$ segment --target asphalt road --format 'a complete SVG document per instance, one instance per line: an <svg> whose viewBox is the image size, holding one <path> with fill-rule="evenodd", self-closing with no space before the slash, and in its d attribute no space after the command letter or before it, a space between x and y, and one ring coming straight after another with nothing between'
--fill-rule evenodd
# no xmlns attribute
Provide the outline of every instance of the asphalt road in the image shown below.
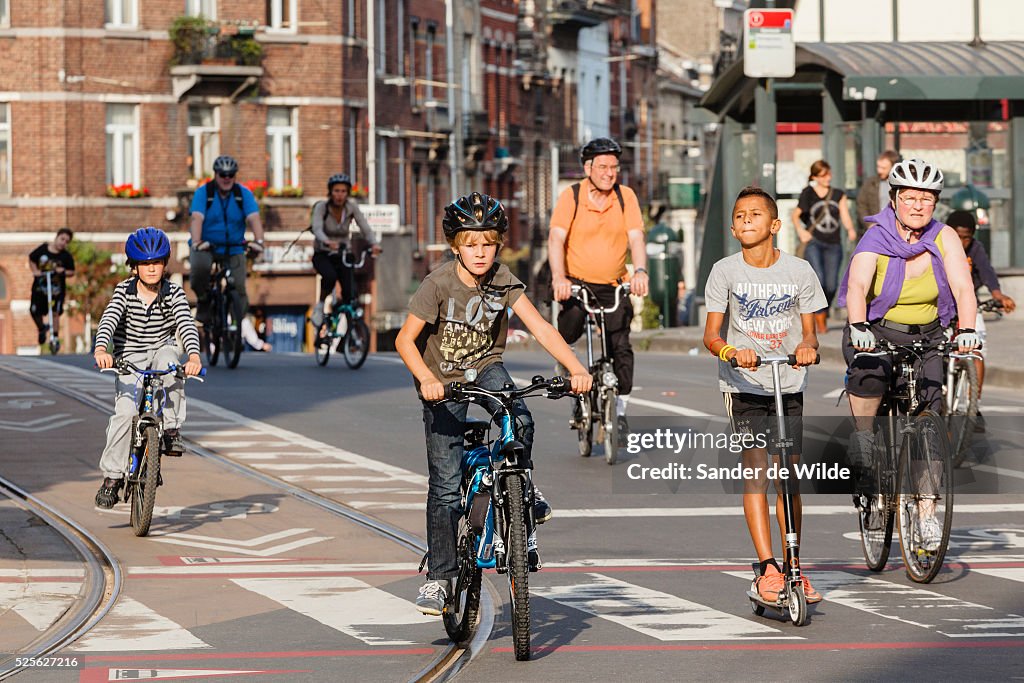
<svg viewBox="0 0 1024 683"><path fill-rule="evenodd" d="M800 680L876 680L881 677L1004 680L1018 672L1024 641L1024 465L1016 446L1024 402L1011 391L992 387L983 398L992 438L972 453L972 471L986 493L958 495L948 564L933 584L919 586L906 579L897 548L881 575L865 570L847 495L805 495L803 566L825 598L802 629L773 617L753 617L745 596L753 553L737 496L714 488L629 486L625 472L644 457L623 452L613 468L600 457L581 459L567 425L568 403L536 399L531 404L537 426L536 480L555 509L555 517L539 531L544 570L531 576L534 658L528 663L513 662L504 576L486 574L500 599L491 640L457 680L736 680L772 670ZM121 611L78 644L82 669L33 671L25 680L113 680L111 671L248 672L262 680L399 680L412 678L446 643L440 620L421 619L411 604L419 584L416 553L208 459L193 455L168 463L152 537L137 540L126 526L126 511L101 512L92 506L105 419L99 412L2 371L11 366L74 389L110 398L109 378L73 369L89 367L89 358L61 357L57 361L5 358L0 361L0 473L54 503L104 538L120 557L129 577ZM238 370L211 369L207 384L189 386L189 419L183 433L202 448L348 505L423 538L426 465L420 409L407 374L395 356L376 355L357 373L334 361L324 369L305 356L246 354ZM724 413L712 362L706 356L644 354L638 357L633 424L681 427ZM841 368L815 367L806 397L807 415L840 416ZM551 367L542 354L510 352L506 362L515 377L549 374ZM23 640L30 631L10 598L0 611ZM46 430L46 418L58 413L79 422ZM14 558L0 559L0 579L7 575ZM70 565L58 552L50 568Z"/></svg>

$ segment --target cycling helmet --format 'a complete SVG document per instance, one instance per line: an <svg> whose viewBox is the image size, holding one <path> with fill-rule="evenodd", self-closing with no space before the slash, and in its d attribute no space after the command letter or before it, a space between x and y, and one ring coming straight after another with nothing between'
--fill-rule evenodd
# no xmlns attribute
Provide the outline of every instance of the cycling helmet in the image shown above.
<svg viewBox="0 0 1024 683"><path fill-rule="evenodd" d="M213 169L214 173L219 174L233 175L238 173L238 163L233 157L226 155L221 155L213 162Z"/></svg>
<svg viewBox="0 0 1024 683"><path fill-rule="evenodd" d="M138 229L129 236L126 242L125 251L129 263L134 263L169 259L171 251L169 239L162 230L152 227L144 227Z"/></svg>
<svg viewBox="0 0 1024 683"><path fill-rule="evenodd" d="M888 178L890 189L900 189L904 188L926 190L938 193L942 191L944 182L943 174L938 167L920 159L914 158L898 162L893 167Z"/></svg>
<svg viewBox="0 0 1024 683"><path fill-rule="evenodd" d="M622 147L614 140L609 138L601 137L592 140L584 145L580 153L581 163L585 163L599 155L612 154L617 158L621 157L622 151Z"/></svg>
<svg viewBox="0 0 1024 683"><path fill-rule="evenodd" d="M479 231L496 230L501 235L508 229L508 220L502 205L498 200L478 192L474 192L469 195L460 198L446 207L442 224L445 237L449 240L453 240L457 233L468 230Z"/></svg>
<svg viewBox="0 0 1024 683"><path fill-rule="evenodd" d="M333 186L339 184L343 184L348 186L351 191L352 183L350 176L344 173L333 174L328 180L327 183L328 193L332 190Z"/></svg>

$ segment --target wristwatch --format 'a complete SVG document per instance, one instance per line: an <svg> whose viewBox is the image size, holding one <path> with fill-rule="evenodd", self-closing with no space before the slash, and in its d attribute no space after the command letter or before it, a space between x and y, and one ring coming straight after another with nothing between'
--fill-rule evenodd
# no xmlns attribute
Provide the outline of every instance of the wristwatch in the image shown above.
<svg viewBox="0 0 1024 683"><path fill-rule="evenodd" d="M647 274L648 272L646 268L642 267L634 269L634 274L644 273Z"/></svg>

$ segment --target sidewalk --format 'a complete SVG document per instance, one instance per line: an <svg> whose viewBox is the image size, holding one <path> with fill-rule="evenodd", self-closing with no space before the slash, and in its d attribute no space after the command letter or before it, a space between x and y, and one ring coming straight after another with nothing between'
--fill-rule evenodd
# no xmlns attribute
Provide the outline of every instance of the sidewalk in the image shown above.
<svg viewBox="0 0 1024 683"><path fill-rule="evenodd" d="M999 319L987 321L985 383L997 386L1018 387L1024 385L1024 368L1019 362L1024 354L1024 315L1012 314ZM703 345L703 327L684 327L659 330L646 330L630 335L636 352L690 353L693 348L699 353L708 353ZM823 363L845 365L841 350L842 324L834 319L829 321L829 332L819 336L819 352Z"/></svg>

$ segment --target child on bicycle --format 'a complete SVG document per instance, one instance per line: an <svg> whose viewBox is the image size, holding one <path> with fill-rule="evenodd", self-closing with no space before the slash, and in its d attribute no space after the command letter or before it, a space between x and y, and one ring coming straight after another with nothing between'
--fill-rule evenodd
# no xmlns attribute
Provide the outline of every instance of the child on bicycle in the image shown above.
<svg viewBox="0 0 1024 683"><path fill-rule="evenodd" d="M988 289L993 299L998 302L1006 313L1012 313L1016 306L1014 299L1002 292L999 280L983 244L975 238L977 223L975 212L966 210L957 210L950 213L945 220L946 224L955 229L962 243L971 271L972 282L976 293L983 285ZM984 345L975 351L980 357L975 362L978 380L978 397L980 401L984 377L984 361L985 349ZM975 329L982 344L986 338L986 327L982 311L979 307L976 315ZM984 421L979 410L977 414L977 431L984 431Z"/></svg>
<svg viewBox="0 0 1024 683"><path fill-rule="evenodd" d="M757 356L796 354L797 366L780 368L785 415L791 418L787 431L794 443L792 459L795 463L801 450L800 418L803 413L803 392L808 377L804 367L815 362L818 345L813 314L827 306L825 294L808 262L775 249L773 239L782 226L774 197L758 187L747 187L740 191L733 207L731 231L741 246L741 252L720 260L713 267L705 287L707 314L704 345L719 358L719 383L734 430L741 433L777 414L771 373L757 372ZM746 522L761 566L756 590L764 601L775 602L783 589L785 572L773 555L767 495L767 477L745 482L743 505ZM744 449L743 467L759 467L764 473L769 464L766 448ZM803 574L803 587L808 603L820 602L822 598ZM792 496L796 530L800 535L802 506L799 494ZM782 535L785 524L781 491L776 498L776 512ZM735 358L739 368L732 368L729 361Z"/></svg>
<svg viewBox="0 0 1024 683"><path fill-rule="evenodd" d="M512 381L502 362L508 327L508 310L512 309L543 347L570 371L572 390L578 394L590 390L591 376L556 330L544 320L524 292L526 286L496 259L509 223L501 203L489 196L474 192L445 207L443 231L455 257L428 275L410 301L409 314L397 337L396 348L413 377L423 404L429 476L427 504L428 575L415 603L420 613L439 616L458 572L456 551L460 498L461 463L466 404L442 403L446 383L463 380L466 369L478 370L476 385L495 390ZM518 434L525 447L525 468L532 468L531 454L534 424L524 402L519 401L515 413L520 429ZM535 488L534 519L539 524L551 518L551 508Z"/></svg>
<svg viewBox="0 0 1024 683"><path fill-rule="evenodd" d="M141 368L164 369L171 364L179 364L182 348L189 354L183 369L188 376L198 375L202 368L198 333L184 290L166 278L166 268L170 255L170 242L164 232L151 226L134 231L126 241L125 252L134 276L118 284L99 321L94 354L96 365L101 369L113 367L115 361L125 360ZM95 497L96 506L107 509L114 507L123 483L123 475L129 455L132 422L138 411L135 383L123 380L119 374L116 379L115 410L108 423L105 446L99 464L104 480ZM163 377L167 400L163 408L165 455L180 456L184 450L179 430L185 418L183 381L170 374Z"/></svg>

